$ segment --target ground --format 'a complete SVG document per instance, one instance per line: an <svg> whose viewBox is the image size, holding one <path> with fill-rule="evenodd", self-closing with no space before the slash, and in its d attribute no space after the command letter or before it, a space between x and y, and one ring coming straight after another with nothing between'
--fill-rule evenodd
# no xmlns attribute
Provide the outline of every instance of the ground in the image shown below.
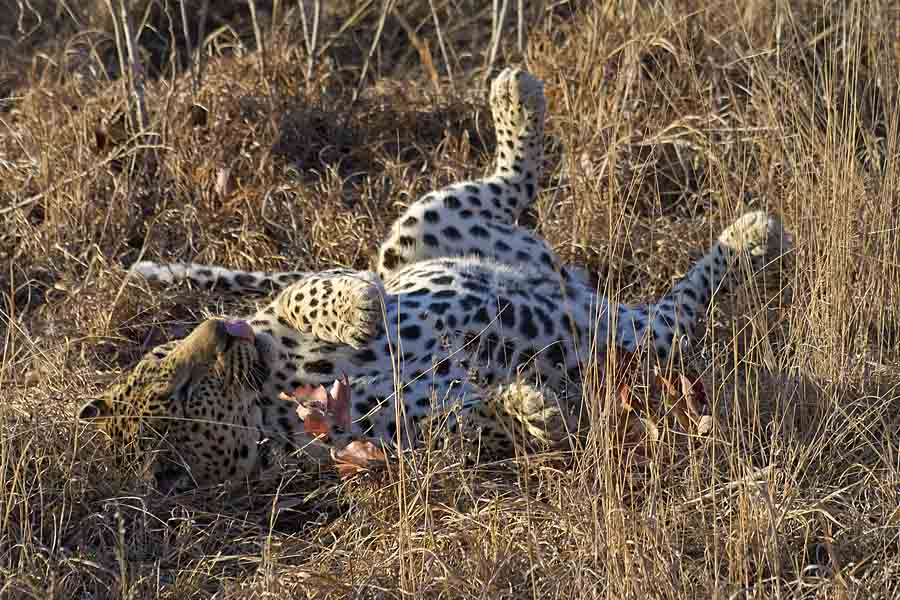
<svg viewBox="0 0 900 600"><path fill-rule="evenodd" d="M382 3L325 2L317 56L310 74L297 5L256 4L261 51L245 4L212 2L206 22L208 61L189 65L178 3L134 2L147 27L141 37L151 138L129 136L112 26L104 3L20 3L0 17L0 384L0 597L99 598L402 597L732 597L897 597L900 578L900 466L897 447L900 407L900 257L896 110L900 54L894 6L887 2L713 4L668 0L653 4L525 3L523 48L518 46L516 3L510 5L491 72L491 2L397 2L376 39ZM644 465L622 455L600 417L587 448L572 457L550 454L470 466L454 447L406 455L385 479L339 483L332 474L299 477L235 498L210 493L163 498L110 455L104 438L74 419L75 410L158 341L182 336L207 314L252 310L254 303L185 288L163 291L126 278L127 266L139 260L189 260L246 269L365 268L392 220L426 190L489 171L495 137L486 108L486 80L508 64L522 64L546 82L548 164L536 208L524 216L566 260L587 268L620 300L648 299L665 290L732 217L749 208L781 213L796 242L794 255L760 286L713 307L695 360L722 423L709 439L659 446ZM187 6L194 50L200 12Z"/></svg>

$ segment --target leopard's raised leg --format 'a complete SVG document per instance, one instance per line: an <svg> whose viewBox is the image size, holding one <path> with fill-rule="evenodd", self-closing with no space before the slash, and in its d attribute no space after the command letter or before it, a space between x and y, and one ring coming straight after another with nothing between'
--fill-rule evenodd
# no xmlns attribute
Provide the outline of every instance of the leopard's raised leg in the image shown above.
<svg viewBox="0 0 900 600"><path fill-rule="evenodd" d="M496 167L494 174L484 179L457 183L428 194L414 203L398 218L380 249L377 270L385 281L396 271L412 263L436 257L476 255L508 263L528 262L559 268L559 260L544 240L527 230L514 224L521 212L536 198L543 159L543 137L545 102L542 82L524 70L507 68L492 83L490 101L497 134Z"/></svg>
<svg viewBox="0 0 900 600"><path fill-rule="evenodd" d="M708 251L672 288L667 294L653 303L640 305L621 305L616 308L616 345L629 351L635 351L640 345L652 352L665 364L681 347L695 337L698 320L707 310L714 295L741 271L744 260L754 273L763 270L777 258L789 250L792 242L790 235L786 233L779 219L762 211L754 211L743 215L726 228Z"/></svg>

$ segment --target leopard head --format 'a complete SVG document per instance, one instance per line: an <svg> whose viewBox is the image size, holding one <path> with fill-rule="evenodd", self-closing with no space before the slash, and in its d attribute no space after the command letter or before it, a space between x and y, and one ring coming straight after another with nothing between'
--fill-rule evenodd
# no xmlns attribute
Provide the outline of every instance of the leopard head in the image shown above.
<svg viewBox="0 0 900 600"><path fill-rule="evenodd" d="M254 370L259 361L259 353L251 327L246 322L210 319L197 326L187 338L169 345L168 353L152 353L144 358L126 375L112 386L100 397L81 406L77 417L94 424L109 437L119 456L141 459L147 473L152 473L158 488L165 492L200 483L214 483L247 475L256 463L259 433L254 420L256 389Z"/></svg>

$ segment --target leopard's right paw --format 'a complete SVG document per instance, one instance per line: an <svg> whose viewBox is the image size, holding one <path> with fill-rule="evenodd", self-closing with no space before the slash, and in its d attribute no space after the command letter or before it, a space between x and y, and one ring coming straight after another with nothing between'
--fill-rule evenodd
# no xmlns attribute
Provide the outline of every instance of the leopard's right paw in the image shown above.
<svg viewBox="0 0 900 600"><path fill-rule="evenodd" d="M345 288L337 295L334 308L335 313L342 316L342 320L337 324L338 334L340 339L355 349L360 349L368 343L377 333L382 325L384 317L384 289L379 280L372 278L344 278L340 284Z"/></svg>

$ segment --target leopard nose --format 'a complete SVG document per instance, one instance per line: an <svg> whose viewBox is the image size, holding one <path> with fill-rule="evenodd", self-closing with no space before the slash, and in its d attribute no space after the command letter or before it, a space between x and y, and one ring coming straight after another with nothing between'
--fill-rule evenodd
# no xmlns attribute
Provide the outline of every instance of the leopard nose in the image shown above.
<svg viewBox="0 0 900 600"><path fill-rule="evenodd" d="M230 321L226 321L224 326L227 334L235 338L239 338L248 341L254 341L255 336L252 327L246 321L240 320L234 320Z"/></svg>

